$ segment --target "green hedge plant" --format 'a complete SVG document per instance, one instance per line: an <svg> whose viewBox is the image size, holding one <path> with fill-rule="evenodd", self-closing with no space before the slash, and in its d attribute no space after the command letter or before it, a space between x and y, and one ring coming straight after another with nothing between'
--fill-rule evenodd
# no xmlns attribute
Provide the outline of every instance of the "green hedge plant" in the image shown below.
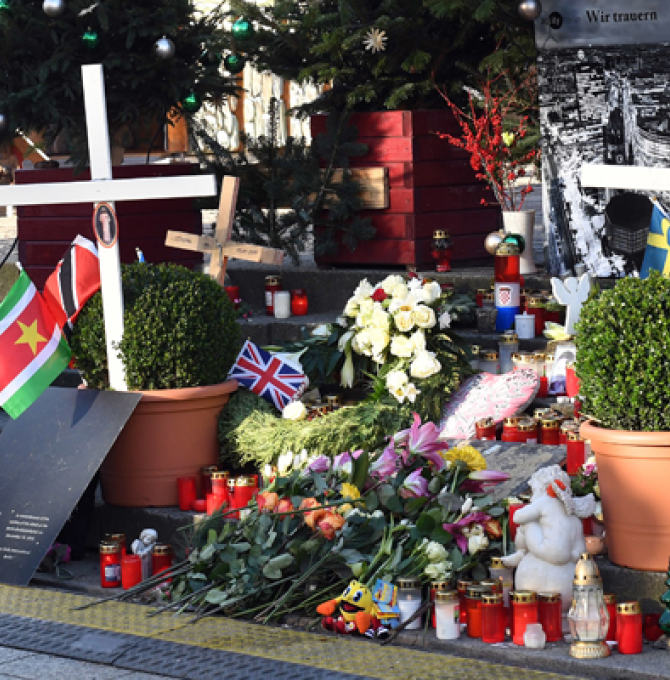
<svg viewBox="0 0 670 680"><path fill-rule="evenodd" d="M239 351L239 329L232 304L222 287L211 278L178 265L134 263L122 266L122 281L124 297L124 334L120 347L128 388L136 390L170 389L210 385L224 381ZM97 293L85 306L76 322L71 344L76 363L90 388L109 389L101 294Z"/></svg>
<svg viewBox="0 0 670 680"><path fill-rule="evenodd" d="M580 398L583 414L596 418L601 426L612 429L639 431L665 431L670 430L670 314L670 280L664 278L657 272L653 271L648 279L626 278L618 281L614 288L593 296L583 305L577 331L577 361L576 372L580 382Z"/></svg>

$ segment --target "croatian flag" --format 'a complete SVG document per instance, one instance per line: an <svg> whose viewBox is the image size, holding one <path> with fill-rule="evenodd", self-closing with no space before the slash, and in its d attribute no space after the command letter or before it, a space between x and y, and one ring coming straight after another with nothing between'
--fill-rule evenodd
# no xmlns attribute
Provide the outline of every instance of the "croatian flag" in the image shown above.
<svg viewBox="0 0 670 680"><path fill-rule="evenodd" d="M281 410L295 398L299 396L306 384L307 380L300 365L278 357L263 350L247 339L228 377L234 379Z"/></svg>

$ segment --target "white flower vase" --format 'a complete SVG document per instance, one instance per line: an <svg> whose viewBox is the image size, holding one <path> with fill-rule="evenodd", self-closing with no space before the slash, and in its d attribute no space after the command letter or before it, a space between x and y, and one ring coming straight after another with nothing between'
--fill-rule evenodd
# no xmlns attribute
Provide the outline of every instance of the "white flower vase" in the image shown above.
<svg viewBox="0 0 670 680"><path fill-rule="evenodd" d="M524 210L520 211L502 211L504 230L505 234L518 234L523 237L526 245L524 252L520 258L520 272L522 275L535 273L536 269L533 256L533 239L535 216L535 210Z"/></svg>

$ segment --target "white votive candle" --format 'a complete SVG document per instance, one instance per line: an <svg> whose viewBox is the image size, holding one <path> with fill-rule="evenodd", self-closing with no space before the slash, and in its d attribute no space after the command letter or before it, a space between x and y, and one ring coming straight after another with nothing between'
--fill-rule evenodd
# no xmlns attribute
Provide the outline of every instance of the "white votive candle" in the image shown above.
<svg viewBox="0 0 670 680"><path fill-rule="evenodd" d="M274 294L274 317L280 319L289 318L291 315L291 310L290 291L276 291Z"/></svg>

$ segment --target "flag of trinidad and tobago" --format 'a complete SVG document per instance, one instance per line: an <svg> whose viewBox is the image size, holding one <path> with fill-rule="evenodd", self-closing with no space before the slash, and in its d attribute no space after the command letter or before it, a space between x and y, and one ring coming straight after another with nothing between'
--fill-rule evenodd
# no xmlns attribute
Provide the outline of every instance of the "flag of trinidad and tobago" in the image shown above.
<svg viewBox="0 0 670 680"><path fill-rule="evenodd" d="M14 419L27 409L68 365L72 353L59 327L40 294L22 269L19 278L0 305L0 406Z"/></svg>

